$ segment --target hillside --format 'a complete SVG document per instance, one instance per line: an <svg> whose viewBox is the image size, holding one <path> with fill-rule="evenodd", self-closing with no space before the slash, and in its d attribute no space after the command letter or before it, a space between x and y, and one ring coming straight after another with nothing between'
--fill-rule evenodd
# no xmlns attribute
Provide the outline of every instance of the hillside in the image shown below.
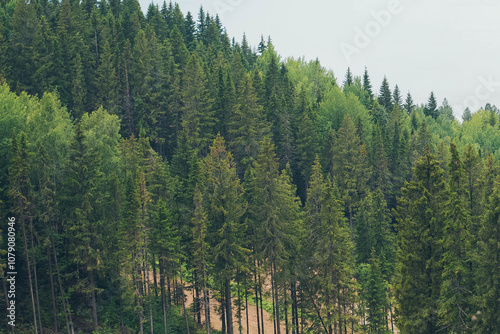
<svg viewBox="0 0 500 334"><path fill-rule="evenodd" d="M495 333L500 327L500 229L498 209L500 201L500 112L491 103L476 111L465 110L459 123L446 99L440 106L429 82L429 102L416 106L410 92L404 93L386 77L376 91L366 68L364 74L341 68L343 79L317 61L281 57L270 37L251 47L243 35L240 42L229 36L216 13L183 13L178 4L151 5L144 14L137 1L37 1L12 0L0 2L0 235L1 298L11 310L1 311L0 333L28 333L201 333L209 312L227 334L238 334L237 316L245 303L245 296L260 303L250 303L252 316L265 309L265 333L313 333L388 333L397 327L402 333ZM252 318L253 334L262 320Z"/></svg>

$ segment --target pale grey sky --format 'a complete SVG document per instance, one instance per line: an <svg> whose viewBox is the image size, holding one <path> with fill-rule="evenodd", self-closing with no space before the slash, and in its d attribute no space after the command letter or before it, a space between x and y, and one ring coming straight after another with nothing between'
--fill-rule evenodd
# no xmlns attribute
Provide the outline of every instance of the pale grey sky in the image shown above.
<svg viewBox="0 0 500 334"><path fill-rule="evenodd" d="M374 88L377 92L385 74L392 88L397 83L404 94L410 91L416 103L426 103L432 89L440 103L446 97L454 109L455 116L461 119L462 111L468 106L475 111L489 102L500 107L500 0L336 0L332 1L316 0L179 0L179 5L185 15L190 10L196 20L200 5L214 16L218 12L229 35L239 41L245 31L250 44L256 47L262 34L266 37L270 35L279 54L284 57L292 56L296 58L304 56L306 60L318 58L323 66L333 71L338 80L342 81L348 66L357 75L362 75L366 65ZM151 0L140 0L144 11Z"/></svg>

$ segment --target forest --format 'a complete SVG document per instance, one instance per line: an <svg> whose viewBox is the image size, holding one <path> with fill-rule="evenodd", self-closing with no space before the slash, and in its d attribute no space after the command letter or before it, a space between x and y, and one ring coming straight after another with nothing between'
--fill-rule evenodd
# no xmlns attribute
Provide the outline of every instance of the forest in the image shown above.
<svg viewBox="0 0 500 334"><path fill-rule="evenodd" d="M285 334L410 333L495 333L500 331L500 109L489 103L479 110L453 110L446 98L440 104L429 81L429 99L424 105L415 103L410 92L402 92L385 77L377 91L368 71L336 75L317 61L280 57L270 37L251 47L245 35L236 39L229 36L219 17L205 11L183 13L178 3L151 4L144 14L137 0L0 0L0 233L1 318L0 333L90 333ZM248 330L249 316L256 317L255 332ZM453 114L464 114L458 121Z"/></svg>

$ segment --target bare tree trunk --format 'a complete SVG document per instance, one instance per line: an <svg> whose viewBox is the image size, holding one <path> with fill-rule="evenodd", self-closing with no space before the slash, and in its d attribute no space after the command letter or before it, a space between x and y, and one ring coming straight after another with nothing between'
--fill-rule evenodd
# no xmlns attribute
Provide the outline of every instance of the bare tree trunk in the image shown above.
<svg viewBox="0 0 500 334"><path fill-rule="evenodd" d="M145 238L145 262L146 266L145 270L146 274L146 279L147 293L149 310L150 326L150 330L151 334L154 334L153 314L152 310L151 295L151 290L149 274L148 250L147 237L147 235Z"/></svg>
<svg viewBox="0 0 500 334"><path fill-rule="evenodd" d="M43 328L41 318L41 312L39 298L38 284L37 275L37 270L35 253L34 242L34 232L33 219L34 218L30 217L30 224L31 244L32 258L33 268L34 278L35 288L35 292L37 308L38 324L39 322L40 332L43 334Z"/></svg>
<svg viewBox="0 0 500 334"><path fill-rule="evenodd" d="M225 294L226 310L226 314L227 322L226 320L227 329L227 333L230 334L234 334L233 327L232 304L231 295L230 280L226 278L225 285Z"/></svg>
<svg viewBox="0 0 500 334"><path fill-rule="evenodd" d="M97 330L98 324L97 312L96 301L95 287L94 276L94 272L92 268L89 272L90 283L91 287L91 293L92 313L94 326L94 330Z"/></svg>
<svg viewBox="0 0 500 334"><path fill-rule="evenodd" d="M54 285L53 276L52 262L50 248L48 244L46 250L47 251L47 255L49 270L49 274L51 290L52 302L53 313L54 325L54 329L55 333L59 333L59 329L57 317L57 313L56 296Z"/></svg>
<svg viewBox="0 0 500 334"><path fill-rule="evenodd" d="M188 319L185 302L184 288L182 274L182 259L180 262L180 277L181 285L180 290L181 288L181 293L182 305L185 319L186 325L187 334L190 334L189 324Z"/></svg>
<svg viewBox="0 0 500 334"><path fill-rule="evenodd" d="M283 293L284 303L285 320L285 324L286 334L289 334L288 314L288 307L287 294L287 290L285 287ZM286 285L284 285L285 286L286 288Z"/></svg>
<svg viewBox="0 0 500 334"><path fill-rule="evenodd" d="M155 297L158 297L157 285L158 285L157 279L156 266L156 260L154 252L152 255L152 265L153 273L154 285L154 289Z"/></svg>
<svg viewBox="0 0 500 334"><path fill-rule="evenodd" d="M35 334L39 334L38 333L37 314L35 306L35 299L34 295L32 278L31 269L31 265L29 255L26 228L24 220L24 218L21 218L21 226L23 235L24 243L24 249L25 253L28 272L29 282L30 293L31 299L33 318L34 322Z"/></svg>
<svg viewBox="0 0 500 334"><path fill-rule="evenodd" d="M256 334L260 334L261 329L260 327L259 308L258 288L257 275L257 264L255 260L254 261L254 265L255 269L254 273L255 289L255 301L256 307L257 325L258 333Z"/></svg>
<svg viewBox="0 0 500 334"><path fill-rule="evenodd" d="M225 302L225 296L224 298L225 292L224 292L225 290L223 285L221 288L221 294L220 292L221 298L220 303L221 313L222 331L222 333L227 333L226 325L226 321Z"/></svg>
<svg viewBox="0 0 500 334"><path fill-rule="evenodd" d="M52 236L51 240L54 258L54 262L56 267L56 271L60 290L63 307L64 315L66 323L68 334L74 334L74 330L72 320L71 314L71 310L69 308L69 302L67 305L62 282L60 272L58 264L57 255L55 247L55 244Z"/></svg>
<svg viewBox="0 0 500 334"><path fill-rule="evenodd" d="M260 274L258 275L259 285L259 289L260 303L261 321L261 333L264 334L264 324L263 307L262 289L261 279L260 278Z"/></svg>
<svg viewBox="0 0 500 334"><path fill-rule="evenodd" d="M162 303L163 312L163 316L164 334L168 334L167 321L167 304L165 286L165 276L164 259L163 261L161 257L159 257L159 261L160 281L160 288Z"/></svg>
<svg viewBox="0 0 500 334"><path fill-rule="evenodd" d="M248 291L247 284L245 284L245 302L246 318L246 322L247 334L249 334L249 319L248 302Z"/></svg>
<svg viewBox="0 0 500 334"><path fill-rule="evenodd" d="M274 283L274 288L276 303L276 324L277 334L280 334L280 318L279 301L279 297L276 271L276 266L273 262Z"/></svg>

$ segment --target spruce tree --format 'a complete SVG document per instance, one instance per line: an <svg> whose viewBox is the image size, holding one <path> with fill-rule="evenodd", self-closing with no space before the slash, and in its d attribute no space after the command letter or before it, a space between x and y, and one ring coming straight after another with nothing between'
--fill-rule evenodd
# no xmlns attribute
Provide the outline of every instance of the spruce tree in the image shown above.
<svg viewBox="0 0 500 334"><path fill-rule="evenodd" d="M431 92L429 99L426 105L425 104L424 112L425 116L429 116L435 119L438 117L438 113L437 102L435 97L434 92Z"/></svg>
<svg viewBox="0 0 500 334"><path fill-rule="evenodd" d="M397 257L398 263L396 272L395 294L398 305L396 311L398 318L398 327L401 331L411 333L421 332L426 333L435 333L439 330L438 321L438 302L442 281L443 269L441 265L442 255L442 222L446 220L446 203L448 195L444 178L444 173L435 157L426 149L425 154L417 161L413 171L413 178L411 182L405 184L395 212L398 223L398 246Z"/></svg>
<svg viewBox="0 0 500 334"><path fill-rule="evenodd" d="M494 181L491 196L487 199L485 211L478 237L479 241L478 268L476 272L477 292L475 299L478 310L472 319L478 321L474 329L478 332L494 332L500 325L500 306L498 302L500 298L500 291L498 281L498 277L500 277L500 261L499 257L500 251L499 247L500 243L500 210L500 183L498 177Z"/></svg>
<svg viewBox="0 0 500 334"><path fill-rule="evenodd" d="M241 218L245 212L246 206L243 196L243 188L237 175L236 168L232 155L226 149L223 138L218 134L210 148L210 153L203 161L201 168L204 191L204 199L208 220L212 223L209 228L210 240L215 269L218 273L218 279L223 287L225 298L225 310L227 330L227 334L233 334L233 317L231 291L230 283L234 276L237 268L244 265L248 251L244 242L243 237L245 230L245 225Z"/></svg>
<svg viewBox="0 0 500 334"><path fill-rule="evenodd" d="M263 113L263 107L258 103L258 99L254 88L252 84L252 80L248 74L245 74L238 89L239 93L236 103L233 108L229 124L229 130L230 146L235 155L235 159L238 164L239 175L243 175L249 166L251 166L256 159L261 147L261 141L263 137L269 134L270 128Z"/></svg>
<svg viewBox="0 0 500 334"><path fill-rule="evenodd" d="M393 103L392 95L388 81L385 75L382 84L380 88L378 99L379 104L384 107L387 114L391 112L392 111Z"/></svg>
<svg viewBox="0 0 500 334"><path fill-rule="evenodd" d="M351 237L353 237L354 228L353 227L353 217L359 205L360 200L367 189L367 181L369 180L371 172L366 162L366 149L364 145L360 143L360 138L357 136L355 127L349 115L346 115L338 132L333 149L332 175L338 183L341 196L345 206L345 209L348 214L351 233Z"/></svg>
<svg viewBox="0 0 500 334"><path fill-rule="evenodd" d="M467 205L468 194L466 188L466 182L463 165L455 144L451 144L450 148L451 158L448 165L449 193L449 200L446 206L447 211L444 231L442 267L443 267L443 280L441 289L440 306L440 324L446 331L456 333L464 333L470 327L471 297L473 290L472 256L471 241L471 221L470 212Z"/></svg>
<svg viewBox="0 0 500 334"><path fill-rule="evenodd" d="M200 152L206 152L210 143L213 139L213 127L215 123L212 106L214 101L210 98L207 86L207 78L199 59L196 53L192 53L183 76L183 88L181 94L181 100L183 105L182 109L183 113L181 122L182 128L185 132L190 146L194 149L200 150Z"/></svg>

